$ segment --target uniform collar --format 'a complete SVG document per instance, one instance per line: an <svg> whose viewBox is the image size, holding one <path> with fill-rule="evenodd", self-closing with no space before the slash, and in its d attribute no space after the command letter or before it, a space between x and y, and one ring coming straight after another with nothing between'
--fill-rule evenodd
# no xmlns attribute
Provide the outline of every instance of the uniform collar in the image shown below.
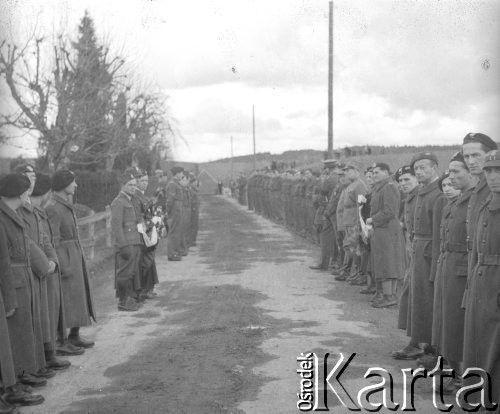
<svg viewBox="0 0 500 414"><path fill-rule="evenodd" d="M500 199L492 199L494 198L490 195L488 199L487 206L487 208L491 211L495 211L500 210Z"/></svg>
<svg viewBox="0 0 500 414"><path fill-rule="evenodd" d="M406 200L409 202L413 200L416 196L418 194L419 188L417 185L416 187L407 194Z"/></svg>
<svg viewBox="0 0 500 414"><path fill-rule="evenodd" d="M3 200L0 200L0 211L2 211L13 221L18 225L24 229L24 224L22 218L13 210L5 204Z"/></svg>
<svg viewBox="0 0 500 414"><path fill-rule="evenodd" d="M470 188L461 193L461 194L458 198L456 204L457 202L457 205L463 204L468 202L474 190L474 188Z"/></svg>
<svg viewBox="0 0 500 414"><path fill-rule="evenodd" d="M381 189L391 181L391 177L387 177L387 178L377 183L374 183L374 189L379 190Z"/></svg>
<svg viewBox="0 0 500 414"><path fill-rule="evenodd" d="M480 192L483 189L487 186L487 182L484 173L483 174L482 172L481 177L476 186L474 187L473 192L476 193Z"/></svg>
<svg viewBox="0 0 500 414"><path fill-rule="evenodd" d="M52 196L52 199L62 204L68 208L72 210L74 210L74 206L67 200L57 194L54 193Z"/></svg>
<svg viewBox="0 0 500 414"><path fill-rule="evenodd" d="M438 189L438 180L437 179L435 180L426 186L420 189L418 194L420 195L424 195L429 193L436 189Z"/></svg>
<svg viewBox="0 0 500 414"><path fill-rule="evenodd" d="M39 215L44 218L48 218L47 217L46 213L44 209L40 207L35 205L34 207L33 205L33 210Z"/></svg>

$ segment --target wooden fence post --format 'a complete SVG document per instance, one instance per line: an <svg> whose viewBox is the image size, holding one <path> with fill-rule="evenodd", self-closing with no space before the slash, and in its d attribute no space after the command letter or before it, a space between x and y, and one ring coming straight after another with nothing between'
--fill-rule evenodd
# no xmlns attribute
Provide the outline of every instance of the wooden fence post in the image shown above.
<svg viewBox="0 0 500 414"><path fill-rule="evenodd" d="M112 247L112 242L111 223L111 209L109 205L108 204L105 208L106 214L107 212L106 221L106 246L108 247Z"/></svg>

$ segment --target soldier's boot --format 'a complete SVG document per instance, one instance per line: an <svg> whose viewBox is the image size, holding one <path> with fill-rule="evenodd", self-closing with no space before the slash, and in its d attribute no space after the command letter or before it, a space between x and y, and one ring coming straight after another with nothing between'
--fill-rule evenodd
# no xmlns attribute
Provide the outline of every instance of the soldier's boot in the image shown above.
<svg viewBox="0 0 500 414"><path fill-rule="evenodd" d="M377 308L384 308L394 306L398 304L397 296L393 295L381 295L383 296L379 299L381 300L376 300L372 303L372 307Z"/></svg>
<svg viewBox="0 0 500 414"><path fill-rule="evenodd" d="M394 351L391 356L395 359L402 360L415 360L424 355L424 351L419 346L419 345L410 341L410 343L404 348L400 350Z"/></svg>
<svg viewBox="0 0 500 414"><path fill-rule="evenodd" d="M126 298L126 299L119 301L118 306L118 310L121 311L131 312L138 311L140 307L140 306L136 301L129 297Z"/></svg>
<svg viewBox="0 0 500 414"><path fill-rule="evenodd" d="M54 350L45 350L45 356L46 364L47 368L54 370L62 370L66 369L71 365L70 361L59 358L58 359Z"/></svg>

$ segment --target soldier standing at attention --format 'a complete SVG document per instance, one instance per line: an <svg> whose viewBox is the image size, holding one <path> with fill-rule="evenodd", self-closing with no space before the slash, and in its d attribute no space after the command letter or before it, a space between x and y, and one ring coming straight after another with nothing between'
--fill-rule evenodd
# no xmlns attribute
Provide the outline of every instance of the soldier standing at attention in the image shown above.
<svg viewBox="0 0 500 414"><path fill-rule="evenodd" d="M168 260L173 261L180 261L181 257L183 224L183 188L181 185L181 181L184 175L184 168L175 166L171 170L173 177L167 186L166 193L166 205L167 219L169 231L167 238L167 242Z"/></svg>
<svg viewBox="0 0 500 414"><path fill-rule="evenodd" d="M50 268L47 278L47 302L49 318L49 343L45 343L45 356L48 368L59 370L64 369L70 366L70 362L56 357L57 342L57 338L62 336L62 327L65 326L65 315L61 279L57 256L55 251L53 235L45 208L51 196L51 180L49 175L37 173L35 186L31 195L31 205L40 227L40 234L45 234L47 239L44 244L49 245L48 253L48 257L52 257L57 261L57 269L50 274ZM72 349L64 349L68 355L78 355L84 352L83 348L73 346ZM51 249L54 249L52 256Z"/></svg>
<svg viewBox="0 0 500 414"><path fill-rule="evenodd" d="M136 300L136 293L141 287L140 262L142 251L142 241L136 225L141 221L133 201L136 190L136 173L132 170L128 168L124 174L123 180L124 184L119 194L111 203L111 227L115 250L115 284L116 296L118 299L118 310L123 311L136 311L140 308Z"/></svg>
<svg viewBox="0 0 500 414"><path fill-rule="evenodd" d="M31 185L30 180L23 174L16 173L3 176L0 180L0 225L3 236L1 250L5 256L2 256L2 263L7 265L0 274L0 285L7 318L8 333L14 366L14 372L20 383L34 387L46 386L47 380L33 376L41 367L37 358L35 331L35 313L36 309L33 305L34 291L33 277L30 260L30 243L25 231L23 221L16 211L28 199L28 191ZM35 405L40 404L45 400L42 396L28 394L21 385L16 384L7 388L6 401L10 404ZM9 386L14 380L7 376ZM9 361L7 355L4 361Z"/></svg>
<svg viewBox="0 0 500 414"><path fill-rule="evenodd" d="M443 195L438 186L438 162L436 156L429 152L417 153L413 158L411 165L415 172L416 178L421 186L416 199L413 229L413 235L409 298L410 308L409 328L411 333L411 343L426 344L423 357L433 367L436 356L435 349L430 345L432 340L432 323L434 292L433 286L440 246L439 239L440 222L445 200Z"/></svg>
<svg viewBox="0 0 500 414"><path fill-rule="evenodd" d="M349 163L344 167L345 177L348 182L342 201L342 219L345 230L343 245L345 253L347 257L347 263L352 263L350 270L346 267L344 271L334 279L343 281L353 279L357 276L361 266L361 254L360 241L361 229L359 220L358 201L358 195L366 196L368 190L366 184L360 179L359 168L355 163Z"/></svg>
<svg viewBox="0 0 500 414"><path fill-rule="evenodd" d="M468 290L465 296L465 310L464 351L463 355L464 369L471 367L481 368L490 375L492 396L486 395L486 399L500 404L500 235L500 150L493 150L486 155L483 166L484 175L491 194L480 208L477 225L474 229L473 248L469 259L474 265L468 280ZM480 396L478 391L470 395L468 403L477 403ZM473 378L464 379L464 385L470 385L470 382L477 383L477 378Z"/></svg>
<svg viewBox="0 0 500 414"><path fill-rule="evenodd" d="M398 169L395 176L396 181L398 181L403 192L405 194L402 225L405 239L406 255L404 279L401 294L399 300L398 329L406 330L408 336L411 338L411 331L409 299L411 265L413 232L416 198L419 189L419 185L412 167L408 165ZM414 360L423 355L423 351L419 346L418 342L414 343L411 339L409 343L405 348L392 352L392 357L396 359L409 360Z"/></svg>
<svg viewBox="0 0 500 414"><path fill-rule="evenodd" d="M370 240L371 262L372 276L381 288L382 298L373 302L372 307L381 308L397 305L396 291L397 282L403 275L405 258L403 233L399 222L400 196L399 189L390 176L389 166L384 163L376 163L373 167L373 176L374 184L370 204L370 216L365 223L373 226L373 234Z"/></svg>
<svg viewBox="0 0 500 414"><path fill-rule="evenodd" d="M180 182L182 188L183 206L182 224L181 245L181 256L187 256L189 247L187 241L189 228L191 220L191 193L189 187L189 171L184 171L183 175Z"/></svg>
<svg viewBox="0 0 500 414"><path fill-rule="evenodd" d="M462 153L458 152L451 159L449 165L449 180L451 185L457 192L456 196L450 195L448 204L444 207L441 225L441 252L438 262L434 289L433 336L432 344L436 346L438 353L444 357L458 377L445 380L443 392L454 395L461 386L463 341L464 329L464 311L461 306L467 277L467 264L468 258L466 240L466 219L467 207L472 191L472 178L465 163ZM443 188L445 195L450 192Z"/></svg>
<svg viewBox="0 0 500 414"><path fill-rule="evenodd" d="M53 196L46 209L50 224L53 231L55 244L61 275L66 324L70 329L68 340L71 344L77 347L90 348L94 346L94 342L83 338L80 334L80 327L89 326L92 319L96 321L91 288L86 265L78 233L76 216L73 205L73 197L77 186L74 173L68 170L60 170L55 172L52 178L52 184Z"/></svg>

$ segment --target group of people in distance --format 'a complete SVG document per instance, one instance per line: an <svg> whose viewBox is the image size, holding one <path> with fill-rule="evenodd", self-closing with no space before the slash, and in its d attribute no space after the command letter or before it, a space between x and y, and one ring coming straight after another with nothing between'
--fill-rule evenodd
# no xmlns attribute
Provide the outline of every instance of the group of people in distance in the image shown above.
<svg viewBox="0 0 500 414"><path fill-rule="evenodd" d="M47 379L70 367L71 361L61 358L82 354L95 343L81 335L79 329L97 321L92 291L92 283L80 241L74 202L77 180L73 172L66 169L57 170L52 176L36 171L31 164L15 166L14 172L0 176L0 414L17 413L19 405L37 405L44 402L44 398L33 390L47 385ZM167 236L168 260L180 260L196 242L198 227L198 210L197 181L194 175L179 167L172 168L172 180L163 180L163 171L158 170L150 184L147 172L131 166L122 176L122 189L111 205L111 229L115 255L115 286L119 311L137 311L144 301L155 297L154 287L158 282L155 260L155 250L160 238Z"/></svg>
<svg viewBox="0 0 500 414"><path fill-rule="evenodd" d="M248 207L318 242L321 247L320 261L312 269L331 272L337 280L364 287L359 293L371 294L371 307L384 308L399 305L398 328L406 330L409 340L408 346L391 354L398 360L416 360L419 366L434 370L440 358L454 370L456 376L444 379L444 394L454 394L461 388L478 382L474 375L465 375L467 368L479 368L489 375L490 394L485 401L500 402L500 152L495 141L483 133L469 133L463 139L460 151L450 156L445 173L441 175L437 156L429 151L415 154L408 165L402 166L393 173L386 163L376 162L364 171L356 162L345 163L333 159L324 161L324 168L318 178L310 171L262 171L254 173L248 180ZM466 404L481 403L480 389L468 394Z"/></svg>

